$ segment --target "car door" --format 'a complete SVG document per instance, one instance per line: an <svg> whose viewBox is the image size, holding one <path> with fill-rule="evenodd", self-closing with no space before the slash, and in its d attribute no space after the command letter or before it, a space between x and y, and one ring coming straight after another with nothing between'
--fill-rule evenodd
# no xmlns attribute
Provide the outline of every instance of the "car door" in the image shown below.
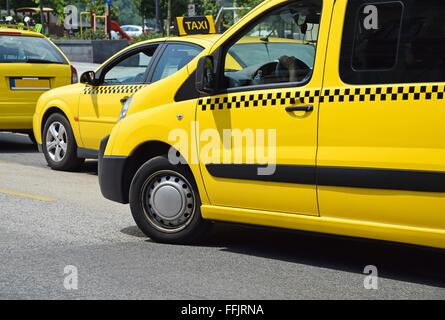
<svg viewBox="0 0 445 320"><path fill-rule="evenodd" d="M221 57L218 63L225 63L223 93L203 97L198 101L197 120L197 135L201 172L211 205L318 216L315 163L317 150L317 129L320 95L322 84L325 50L333 1L316 1L302 0L285 2L267 11L229 39L221 48Z"/></svg>
<svg viewBox="0 0 445 320"><path fill-rule="evenodd" d="M443 124L445 117L444 91L445 87L445 31L443 20L445 13L445 2L430 0L420 1L406 0L396 1L354 1L336 2L333 20L341 21L345 15L345 23L332 26L326 64L324 100L320 107L318 168L320 216L418 228L445 229L445 128Z"/></svg>
<svg viewBox="0 0 445 320"><path fill-rule="evenodd" d="M99 149L101 139L110 133L112 128L116 123L123 105L130 96L148 84L147 77L148 79L151 64L157 50L161 44L150 44L128 50L117 57L101 68L96 75L100 84L96 86L86 85L81 96L79 106L79 126L81 138L85 148L95 150Z"/></svg>

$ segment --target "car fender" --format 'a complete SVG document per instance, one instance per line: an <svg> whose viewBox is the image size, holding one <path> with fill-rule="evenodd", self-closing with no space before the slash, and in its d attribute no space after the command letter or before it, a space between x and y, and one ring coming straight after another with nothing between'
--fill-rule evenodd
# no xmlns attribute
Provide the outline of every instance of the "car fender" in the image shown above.
<svg viewBox="0 0 445 320"><path fill-rule="evenodd" d="M35 112L33 120L33 128L37 143L42 144L42 136L43 128L45 124L42 122L45 116L49 110L54 108L59 109L61 113L63 113L68 120L70 124L78 147L82 147L82 142L80 138L80 133L77 119L77 115L73 109L68 106L66 102L60 99L56 99L47 101L42 109L41 108L39 113Z"/></svg>
<svg viewBox="0 0 445 320"><path fill-rule="evenodd" d="M143 144L154 141L165 143L177 149L185 159L191 170L197 184L203 203L209 203L205 190L200 171L196 141L196 124L195 119L196 101L197 100L193 99L150 108L128 117L120 121L112 130L104 155L105 156L129 157Z"/></svg>

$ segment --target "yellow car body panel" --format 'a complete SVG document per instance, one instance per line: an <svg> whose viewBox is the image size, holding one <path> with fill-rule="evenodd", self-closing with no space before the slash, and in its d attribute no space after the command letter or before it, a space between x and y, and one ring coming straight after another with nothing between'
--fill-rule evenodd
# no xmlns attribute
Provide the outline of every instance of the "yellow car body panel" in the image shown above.
<svg viewBox="0 0 445 320"><path fill-rule="evenodd" d="M104 153L105 157L130 157L144 142L159 141L174 147L177 141L172 139L172 130L183 130L190 139L187 150L180 150L185 155L200 162L189 161L189 165L197 184L202 201L201 213L204 219L243 223L383 240L441 248L445 248L445 192L426 179L428 187L416 185L419 190L407 190L396 185L411 181L418 175L436 175L433 180L445 173L445 131L442 124L445 117L445 109L439 99L431 101L431 93L437 93L437 87L443 88L445 83L388 84L380 85L350 85L342 81L339 74L339 65L343 27L347 1L324 0L313 75L309 82L295 90L312 99L314 110L310 115L298 114L293 119L267 101L262 108L227 108L227 103L244 101L242 97L251 96L250 102L263 100L262 94L275 97L289 92L289 87L220 94L177 102L169 88L177 88L187 75L182 71L139 92L134 97L128 115L113 128ZM221 135L224 129L231 127L242 129L269 129L274 123L281 134L277 146L277 164L288 165L313 166L318 174L334 173L339 181L344 173L346 179L333 186L328 176L311 184L268 183L242 179L214 177L207 169L205 161L199 161L198 150L206 146L198 134L204 129L216 129ZM204 50L188 67L188 74L194 72L199 58L215 52L255 18L287 1L273 0L264 2L250 12L218 38L209 50ZM360 174L367 173L368 185L355 186L347 181L350 176L349 169L359 172L355 177L360 185ZM388 176L402 177L399 182L385 181L389 187L381 186L382 181L373 181L374 175L381 175L383 171L390 171ZM240 66L229 56L230 69L240 70ZM427 112L418 110L420 104L428 104ZM150 96L152 92L162 92L162 95ZM225 152L221 146L219 157ZM388 98L380 96L387 91ZM253 163L260 163L256 157Z"/></svg>
<svg viewBox="0 0 445 320"><path fill-rule="evenodd" d="M55 88L71 84L71 65L69 61L60 49L44 36L36 32L25 30L19 30L5 27L0 29L0 46L2 37L27 37L44 38L61 54L66 61L66 64L30 63L2 63L0 60L0 130L32 130L33 126L33 115L35 111L37 101L40 95L51 88ZM16 90L12 86L11 81L15 81L17 85Z"/></svg>
<svg viewBox="0 0 445 320"><path fill-rule="evenodd" d="M327 48L324 90L340 90L340 96L347 89L354 91L358 89L364 97L364 102L360 103L347 101L341 102L335 101L322 105L320 114L319 131L319 145L317 162L319 166L387 169L429 172L445 172L445 130L443 130L443 119L445 119L445 109L440 99L433 102L425 98L421 88L425 86L426 92L432 92L434 86L444 87L444 83L390 84L386 85L354 86L344 84L339 75L338 64L340 57L341 37L331 37ZM445 194L436 192L424 192L320 186L318 191L321 214L326 217L364 221L370 221L386 224L411 226L441 230L445 230ZM335 7L334 16L343 17L346 10L346 1L341 1ZM332 24L331 34L342 34L342 24ZM387 92L392 89L396 99L394 102L389 94L384 101L378 92ZM415 99L413 94L409 94L410 88L419 94L419 99ZM421 105L427 110L418 111ZM397 93L403 87L403 93ZM376 99L371 101L373 93ZM365 94L367 89L371 94ZM407 95L406 101L402 96Z"/></svg>
<svg viewBox="0 0 445 320"><path fill-rule="evenodd" d="M42 143L42 133L44 125L44 117L50 109L57 110L63 113L70 122L77 145L81 147L83 146L82 140L80 139L80 135L78 123L76 120L78 116L78 105L79 97L78 92L84 88L83 84L78 83L71 85L51 90L41 95L37 103L37 107L33 117L33 130L36 141L40 144Z"/></svg>
<svg viewBox="0 0 445 320"><path fill-rule="evenodd" d="M188 102L190 101L174 102L174 92L170 95L158 95L154 100L150 101L150 107L138 112L134 112L126 117L124 121L120 121L113 129L105 151L105 155L121 156L127 156L132 154L140 146L144 143L150 141L158 141L173 146L176 141L170 134L173 128L187 132L194 131L193 126L195 118L195 107ZM170 77L159 81L151 85L151 90L144 90L147 92L162 90L168 90L172 83L184 78L188 74L187 70L183 69ZM202 204L210 204L206 195L202 179L195 179L200 192ZM190 164L190 168L195 177L200 177L200 172L199 163ZM138 105L138 98L141 104L145 101L145 95L139 94L134 97L134 106ZM193 142L189 142L190 156L196 151ZM178 115L182 115L182 119L178 120Z"/></svg>

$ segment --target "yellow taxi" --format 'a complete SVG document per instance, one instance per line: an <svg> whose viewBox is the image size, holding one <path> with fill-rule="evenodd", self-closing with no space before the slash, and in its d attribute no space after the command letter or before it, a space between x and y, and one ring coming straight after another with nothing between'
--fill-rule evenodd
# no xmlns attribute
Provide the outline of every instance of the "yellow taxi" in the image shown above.
<svg viewBox="0 0 445 320"><path fill-rule="evenodd" d="M81 165L85 158L97 158L101 139L110 133L119 118L124 117L134 94L145 88L150 88L162 79L175 77L175 82L171 83L172 89L179 88L190 75L187 65L203 50L210 47L218 36L212 35L198 35L193 36L162 38L141 42L128 47L117 53L105 62L94 71L88 71L82 74L79 83L49 91L42 95L37 104L34 116L34 132L39 148L44 154L48 164L52 168L58 170L75 170ZM153 91L151 97L140 108L151 106L151 100L163 95L163 92ZM182 87L180 95L190 93L189 87L195 85L189 81Z"/></svg>
<svg viewBox="0 0 445 320"><path fill-rule="evenodd" d="M416 1L344 0L273 0L263 2L207 47L187 65L187 69L155 83L148 89L137 92L129 103L126 113L102 142L99 163L99 178L102 193L106 198L130 205L135 222L146 235L157 241L177 243L194 241L205 233L213 221L226 221L375 239L441 248L445 248L445 79L445 32L442 21L445 11L445 2L429 0ZM252 38L257 38L252 46L236 47Z"/></svg>
<svg viewBox="0 0 445 320"><path fill-rule="evenodd" d="M37 101L41 94L51 89L77 82L77 72L62 51L43 35L23 26L0 25L0 131L9 131L27 133L34 139L32 133L33 123L32 119Z"/></svg>

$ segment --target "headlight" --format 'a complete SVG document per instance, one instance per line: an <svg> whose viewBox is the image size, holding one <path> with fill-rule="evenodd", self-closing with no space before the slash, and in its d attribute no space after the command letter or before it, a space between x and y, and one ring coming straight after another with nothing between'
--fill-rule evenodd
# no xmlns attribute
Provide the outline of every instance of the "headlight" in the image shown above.
<svg viewBox="0 0 445 320"><path fill-rule="evenodd" d="M124 104L121 110L118 120L119 121L126 117L127 113L128 110L132 100L133 96L133 94L131 97L127 99L127 100Z"/></svg>

